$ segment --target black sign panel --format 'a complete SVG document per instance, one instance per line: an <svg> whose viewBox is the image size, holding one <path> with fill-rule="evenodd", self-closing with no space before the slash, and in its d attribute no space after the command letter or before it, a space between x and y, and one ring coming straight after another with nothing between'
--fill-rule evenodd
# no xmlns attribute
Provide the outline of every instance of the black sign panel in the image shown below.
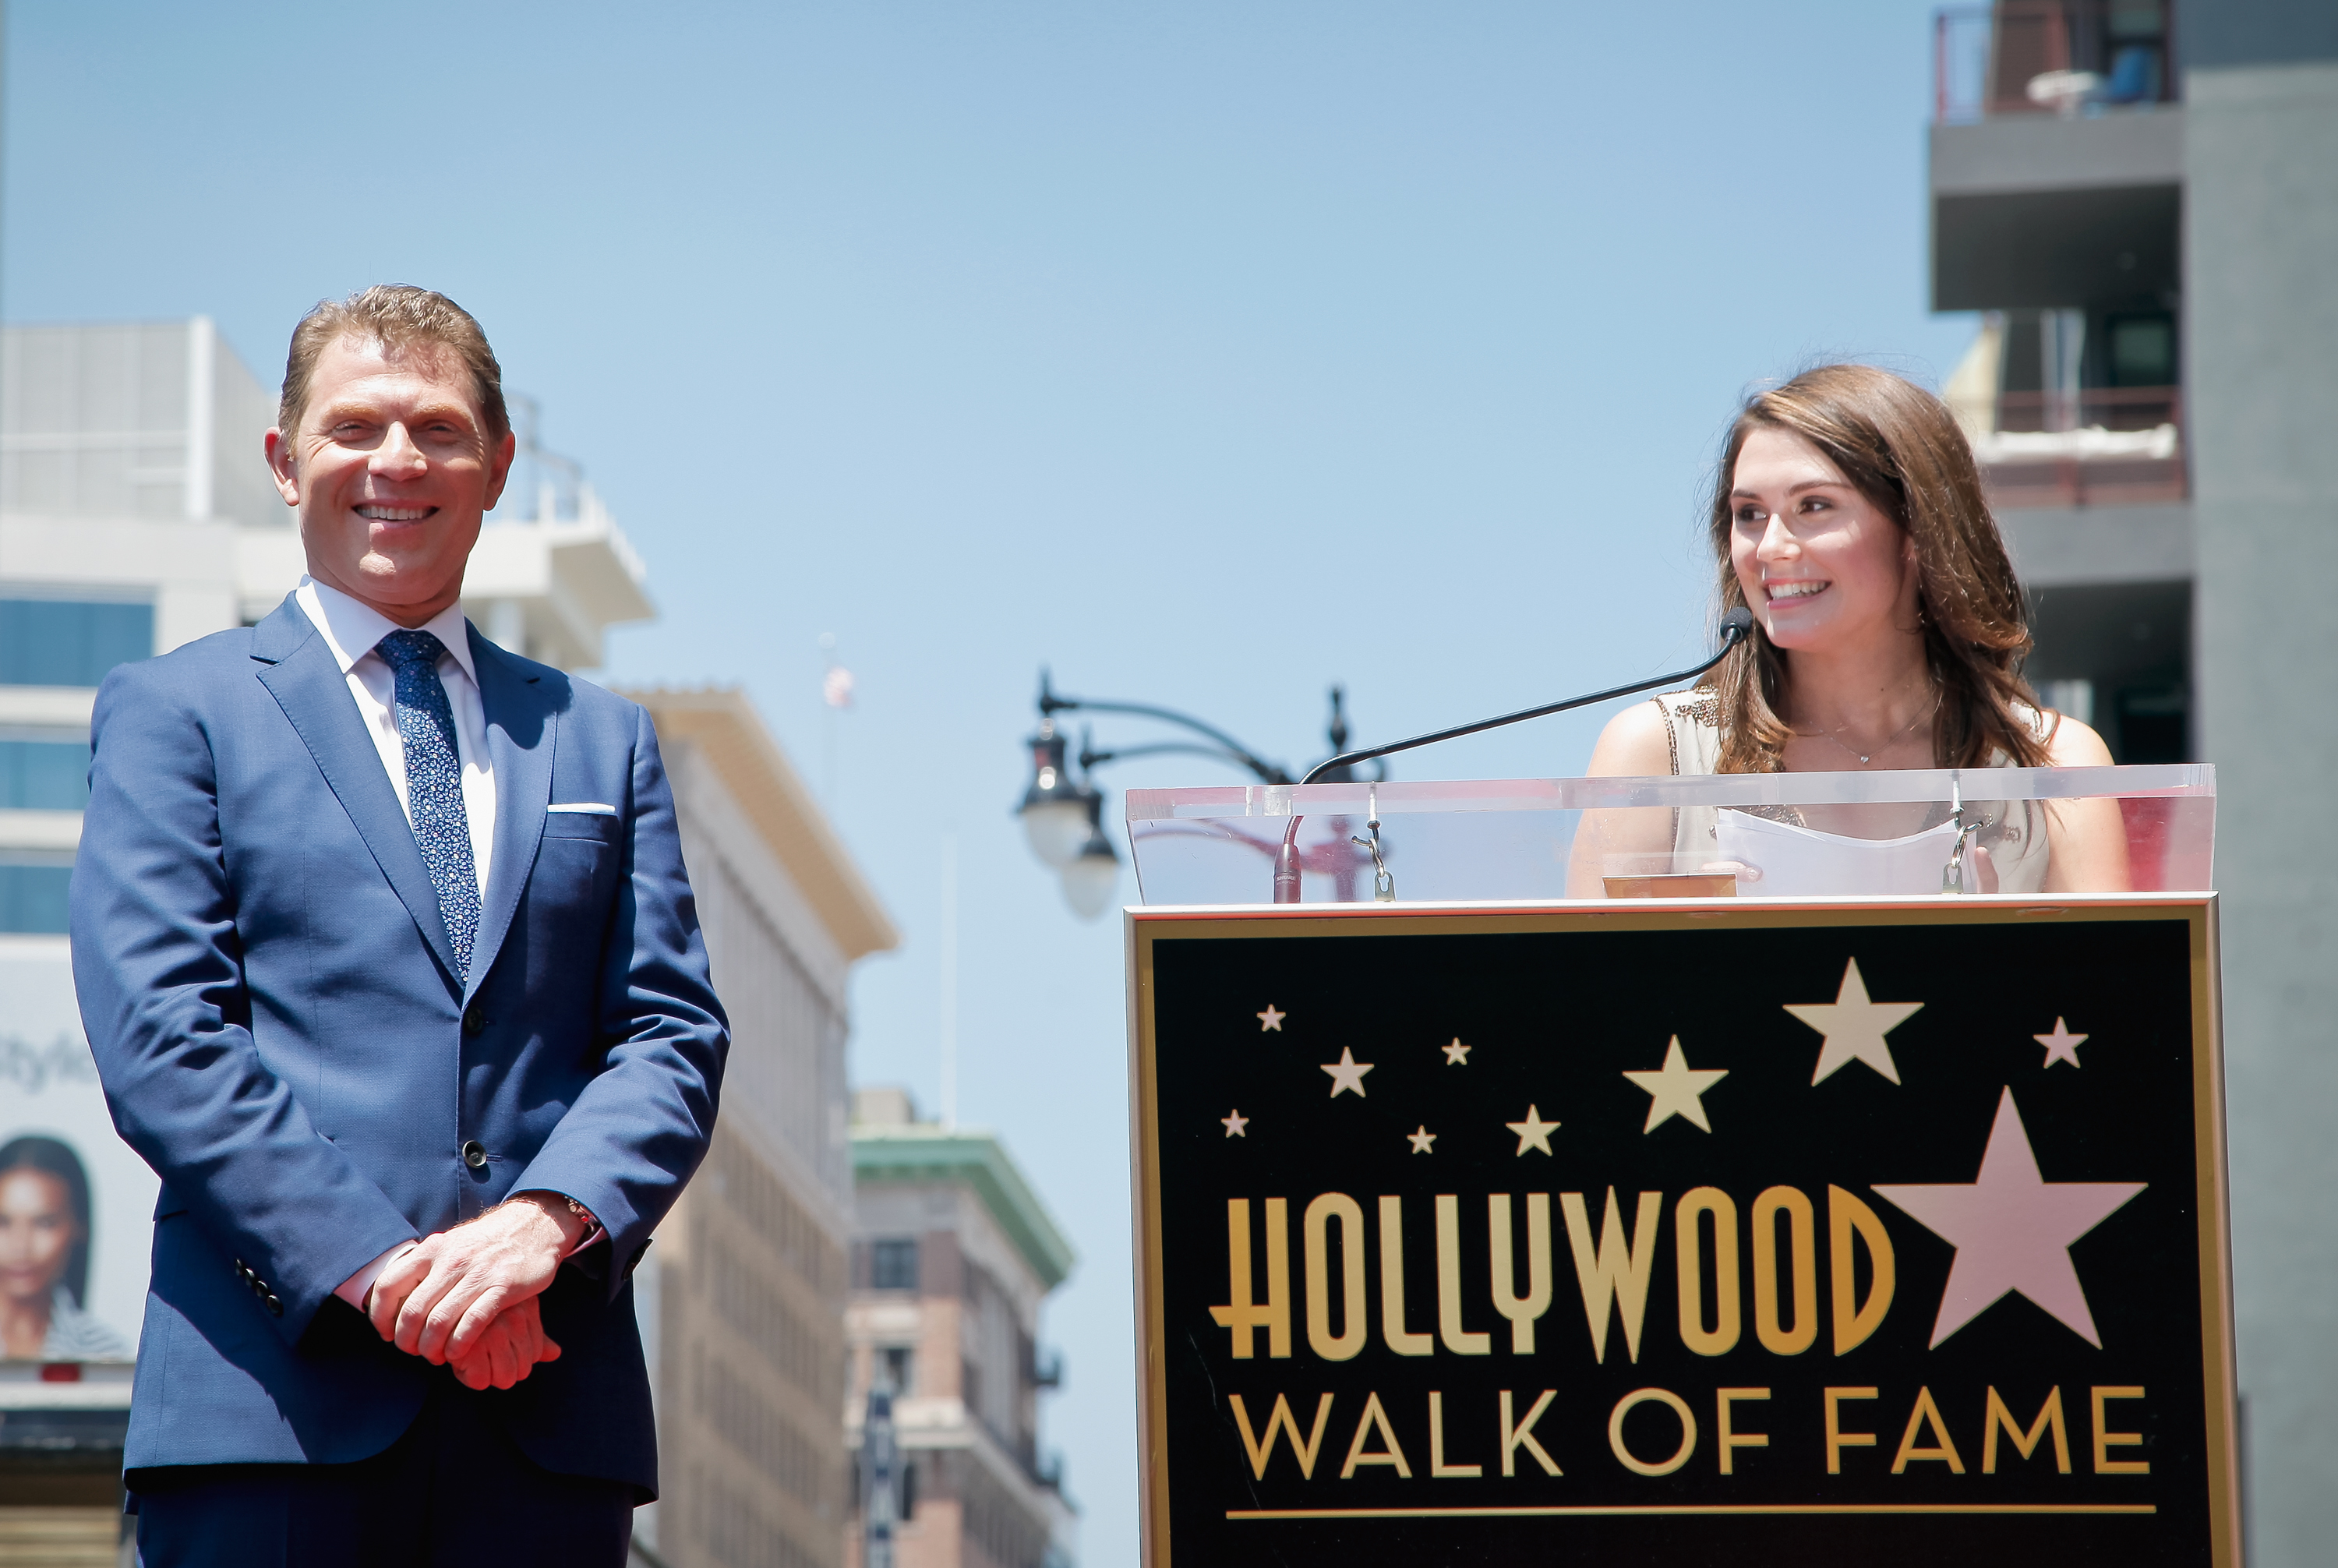
<svg viewBox="0 0 2338 1568"><path fill-rule="evenodd" d="M1202 915L1143 910L1132 916L1150 1563L2235 1563L2237 1553L2212 902L2078 900L2051 910L1971 898L1918 906Z"/></svg>

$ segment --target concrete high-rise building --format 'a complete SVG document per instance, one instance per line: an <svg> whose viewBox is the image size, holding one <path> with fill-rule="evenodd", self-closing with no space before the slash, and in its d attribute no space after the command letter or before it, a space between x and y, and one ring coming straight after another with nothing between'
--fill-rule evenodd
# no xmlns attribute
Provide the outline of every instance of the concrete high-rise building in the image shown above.
<svg viewBox="0 0 2338 1568"><path fill-rule="evenodd" d="M860 1458L846 1568L1072 1568L1076 1515L1065 1495L1061 1463L1041 1455L1037 1396L1061 1381L1061 1364L1038 1349L1040 1306L1073 1267L1074 1252L995 1134L918 1120L905 1090L871 1087L855 1095L852 1133L856 1216L848 1331L851 1353L844 1411L849 1447ZM889 1412L893 1474L872 1482L868 1428L873 1390ZM870 1514L893 1524L889 1564L868 1543Z"/></svg>
<svg viewBox="0 0 2338 1568"><path fill-rule="evenodd" d="M847 1130L848 971L858 958L896 944L894 929L787 760L737 691L628 691L652 712L674 789L678 819L716 984L732 1021L732 1042L714 1141L704 1166L663 1224L634 1281L657 1406L662 1501L636 1514L636 1540L671 1568L840 1568L850 1502L841 1416L846 1380L845 1316L852 1232L853 1152Z"/></svg>
<svg viewBox="0 0 2338 1568"><path fill-rule="evenodd" d="M2090 717L2122 761L2197 759L2215 763L2237 1320L2250 1562L2282 1568L2323 1563L2338 1533L2337 1343L2324 1305L2338 1288L2338 1235L2323 1196L2338 1184L2338 1147L2324 1124L2338 1094L2338 983L2327 883L2312 846L2324 780L2338 773L2338 721L2324 699L2337 659L2330 586L2338 575L2338 7L2324 0L2006 0L1939 15L1940 113L1930 144L1934 308L1990 312L1979 341L1946 389L1972 431L2038 620L2032 677L2064 709Z"/></svg>

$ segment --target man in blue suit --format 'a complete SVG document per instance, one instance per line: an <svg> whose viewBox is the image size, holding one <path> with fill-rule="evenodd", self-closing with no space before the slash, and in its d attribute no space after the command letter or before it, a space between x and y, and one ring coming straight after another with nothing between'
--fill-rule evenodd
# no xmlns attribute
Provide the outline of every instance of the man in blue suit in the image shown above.
<svg viewBox="0 0 2338 1568"><path fill-rule="evenodd" d="M381 287L315 309L296 330L269 462L300 518L309 574L266 620L113 671L96 699L90 799L72 889L73 956L83 1015L117 1128L162 1180L124 1468L147 1568L189 1564L622 1563L634 1505L656 1495L654 1430L628 1276L708 1146L729 1035L708 968L654 733L642 708L488 643L460 614L464 566L515 455L496 360L475 320L435 292Z"/></svg>

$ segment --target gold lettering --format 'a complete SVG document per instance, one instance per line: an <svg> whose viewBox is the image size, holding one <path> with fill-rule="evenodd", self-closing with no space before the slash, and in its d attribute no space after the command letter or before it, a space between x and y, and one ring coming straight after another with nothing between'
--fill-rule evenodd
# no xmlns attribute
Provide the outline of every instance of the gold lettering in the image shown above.
<svg viewBox="0 0 2338 1568"><path fill-rule="evenodd" d="M1831 1280L1833 1314L1833 1353L1839 1357L1866 1340L1880 1327L1891 1303L1896 1285L1894 1257L1888 1232L1875 1212L1858 1197L1830 1184ZM1873 1277L1866 1302L1857 1303L1854 1281L1854 1233L1868 1248Z"/></svg>
<svg viewBox="0 0 2338 1568"><path fill-rule="evenodd" d="M1734 1348L1741 1336L1741 1319L1737 1211L1733 1199L1714 1187L1699 1187L1685 1194L1676 1206L1675 1218L1678 1295L1678 1324L1683 1344L1697 1354L1711 1357L1724 1355ZM1702 1249L1699 1219L1708 1212L1714 1217L1715 1321L1709 1331L1702 1322Z"/></svg>
<svg viewBox="0 0 2338 1568"><path fill-rule="evenodd" d="M1492 1297L1498 1312L1511 1324L1512 1354L1529 1355L1535 1352L1535 1322L1548 1309L1552 1295L1552 1277L1549 1205L1547 1193L1527 1194L1528 1292L1523 1298L1512 1295L1515 1283L1510 1194L1496 1193L1488 1197Z"/></svg>
<svg viewBox="0 0 2338 1568"><path fill-rule="evenodd" d="M1269 1332L1269 1357L1284 1359L1291 1356L1287 1200L1281 1198L1265 1199L1267 1275L1267 1302L1253 1303L1249 1200L1228 1200L1230 1304L1209 1308L1215 1323L1231 1330L1233 1358L1253 1358L1253 1330L1264 1327Z"/></svg>
<svg viewBox="0 0 2338 1568"><path fill-rule="evenodd" d="M1513 1392L1506 1389L1499 1392L1499 1416L1502 1436L1502 1475L1508 1478L1516 1475L1515 1454L1522 1446L1531 1455L1547 1475L1559 1476L1562 1471L1532 1435L1532 1429L1554 1400L1556 1390L1544 1390L1521 1422L1513 1425Z"/></svg>
<svg viewBox="0 0 2338 1568"><path fill-rule="evenodd" d="M1400 1478L1411 1479L1411 1473L1376 1392L1368 1395L1368 1403L1361 1417L1340 1477L1343 1480L1352 1478L1357 1469L1365 1465L1389 1465L1394 1467ZM1366 1452L1364 1446L1370 1434L1376 1430L1386 1446L1383 1451L1374 1453Z"/></svg>
<svg viewBox="0 0 2338 1568"><path fill-rule="evenodd" d="M1433 1478L1474 1478L1483 1476L1482 1465L1449 1465L1445 1462L1441 1393L1432 1390L1429 1395L1430 1441L1431 1474Z"/></svg>
<svg viewBox="0 0 2338 1568"><path fill-rule="evenodd" d="M1324 1193L1312 1200L1303 1214L1302 1230L1307 1334L1311 1348L1322 1359L1336 1361L1352 1358L1362 1350L1368 1337L1363 1214L1358 1202L1343 1193ZM1336 1338L1331 1334L1327 1230L1334 1219L1340 1223L1342 1271L1341 1313L1342 1332Z"/></svg>
<svg viewBox="0 0 2338 1568"><path fill-rule="evenodd" d="M1996 1474L1999 1426L2009 1436L2020 1459L2028 1462L2050 1427L2059 1474L2070 1475L2072 1467L2059 1387L2054 1386L2031 1427L2025 1434L1993 1386L1987 1392L1982 1473Z"/></svg>
<svg viewBox="0 0 2338 1568"><path fill-rule="evenodd" d="M1391 1351L1403 1356L1428 1356L1433 1353L1436 1339L1432 1334L1410 1332L1405 1326L1405 1292L1401 1198L1386 1194L1380 1199L1381 1310L1384 1342Z"/></svg>
<svg viewBox="0 0 2338 1568"><path fill-rule="evenodd" d="M1757 1338L1765 1348L1780 1356L1798 1355L1813 1346L1818 1333L1814 1211L1810 1199L1796 1188L1777 1185L1759 1194L1752 1209L1752 1265L1754 1294L1754 1309ZM1793 1328L1786 1330L1781 1321L1775 1220L1783 1212L1788 1220Z"/></svg>
<svg viewBox="0 0 2338 1568"><path fill-rule="evenodd" d="M1902 1475L1910 1463L1916 1461L1945 1462L1956 1475L1966 1472L1929 1388L1921 1387L1891 1466L1891 1475ZM1920 1426L1927 1424L1938 1441L1933 1446L1917 1447L1916 1443Z"/></svg>
<svg viewBox="0 0 2338 1568"><path fill-rule="evenodd" d="M1614 1187L1608 1188L1600 1237L1595 1254L1586 1205L1581 1193L1562 1193L1560 1199L1596 1360L1603 1364L1611 1303L1620 1306L1629 1358L1636 1364L1662 1204L1661 1193L1639 1193L1633 1239L1628 1250L1625 1244L1619 1207Z"/></svg>
<svg viewBox="0 0 2338 1568"><path fill-rule="evenodd" d="M1841 1428L1840 1403L1846 1399L1871 1400L1878 1398L1879 1391L1876 1387L1831 1387L1824 1388L1825 1434L1828 1475L1841 1475L1841 1449L1851 1446L1874 1446L1878 1441L1873 1433L1845 1433Z"/></svg>
<svg viewBox="0 0 2338 1568"><path fill-rule="evenodd" d="M1734 1450L1739 1447L1764 1448L1770 1446L1770 1437L1763 1434L1738 1434L1733 1426L1733 1405L1739 1401L1768 1401L1773 1392L1767 1387L1724 1387L1717 1390L1717 1438L1719 1452L1719 1473L1725 1475L1734 1474Z"/></svg>
<svg viewBox="0 0 2338 1568"><path fill-rule="evenodd" d="M1626 1467L1643 1476L1655 1477L1670 1475L1683 1467L1693 1455L1698 1436L1694 1414L1685 1401L1666 1389L1649 1387L1633 1391L1618 1402L1611 1416L1608 1430L1612 1451ZM1666 1460L1652 1463L1637 1458L1624 1443L1623 1430L1626 1416L1637 1406L1648 1402L1662 1403L1674 1411L1681 1423L1683 1434L1679 1448Z"/></svg>
<svg viewBox="0 0 2338 1568"><path fill-rule="evenodd" d="M2148 1474L2150 1466L2147 1461L2112 1461L2108 1456L2108 1448L2120 1446L2141 1446L2145 1440L2143 1434L2107 1431L2107 1400L2140 1400L2146 1396L2142 1386L2096 1386L2090 1390L2093 1425L2093 1467L2096 1474Z"/></svg>
<svg viewBox="0 0 2338 1568"><path fill-rule="evenodd" d="M1228 1396L1256 1479L1263 1479L1279 1432L1287 1432L1290 1446L1302 1470L1302 1478L1311 1479L1334 1396L1328 1392L1321 1396L1311 1436L1302 1446L1296 1423L1285 1396L1277 1394L1262 1441L1255 1438L1241 1395Z"/></svg>
<svg viewBox="0 0 2338 1568"><path fill-rule="evenodd" d="M1462 1296L1457 1194L1439 1194L1434 1200L1438 1281L1439 1336L1446 1348L1456 1355L1478 1356L1491 1354L1489 1333L1467 1331L1462 1325Z"/></svg>

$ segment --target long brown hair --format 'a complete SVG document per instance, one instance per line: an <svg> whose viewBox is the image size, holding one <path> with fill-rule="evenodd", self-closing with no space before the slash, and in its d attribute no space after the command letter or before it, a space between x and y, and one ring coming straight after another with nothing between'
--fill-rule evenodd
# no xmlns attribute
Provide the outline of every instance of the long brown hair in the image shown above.
<svg viewBox="0 0 2338 1568"><path fill-rule="evenodd" d="M2039 707L2019 668L2031 644L2021 589L1983 493L1970 447L1945 404L1900 377L1863 365L1821 366L1748 399L1729 430L1716 475L1709 521L1723 611L1747 604L1731 555L1734 474L1744 442L1756 429L1779 430L1807 441L1832 462L1860 494L1896 521L1915 542L1919 573L1919 613L1930 673L1940 696L1934 760L1940 767L1988 767L2000 752L2022 767L2047 765L2048 744L2015 706ZM1787 663L1756 616L1753 634L1701 683L1718 696L1723 742L1718 769L1724 772L1782 772L1783 747L1793 732L1778 712L1789 683Z"/></svg>

